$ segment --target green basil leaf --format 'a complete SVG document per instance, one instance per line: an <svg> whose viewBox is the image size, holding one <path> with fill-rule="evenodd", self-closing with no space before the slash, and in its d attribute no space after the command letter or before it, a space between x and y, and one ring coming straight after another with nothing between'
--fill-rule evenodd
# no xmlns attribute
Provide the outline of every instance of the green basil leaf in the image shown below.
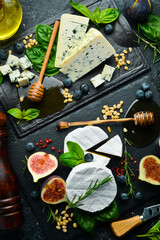
<svg viewBox="0 0 160 240"><path fill-rule="evenodd" d="M24 112L23 113L23 119L26 119L28 121L32 120L38 117L40 112L40 110L33 108L31 108L29 109Z"/></svg>
<svg viewBox="0 0 160 240"><path fill-rule="evenodd" d="M100 221L108 222L109 221L113 221L117 219L118 219L119 215L119 209L117 204L115 200L109 205L110 206L101 211L95 212L93 216L96 217L94 218Z"/></svg>
<svg viewBox="0 0 160 240"><path fill-rule="evenodd" d="M48 76L53 76L59 73L59 70L56 68L52 68L54 69L49 70L51 69L47 70L46 68L45 75ZM36 71L40 73L42 66L42 65L37 64L33 64L33 67Z"/></svg>
<svg viewBox="0 0 160 240"><path fill-rule="evenodd" d="M99 19L98 18L97 23L105 24L110 23L114 21L118 18L120 13L119 9L110 8L106 8L108 9L105 9L100 12Z"/></svg>
<svg viewBox="0 0 160 240"><path fill-rule="evenodd" d="M0 73L0 84L2 84L3 80L3 76L1 72Z"/></svg>
<svg viewBox="0 0 160 240"><path fill-rule="evenodd" d="M26 51L25 52L30 61L34 64L43 64L44 59L46 52L42 46L40 45L36 46L35 46L31 48L26 49Z"/></svg>
<svg viewBox="0 0 160 240"><path fill-rule="evenodd" d="M99 6L93 11L93 15L92 13L94 20L95 18L95 21L99 20L100 12L99 13L100 7Z"/></svg>
<svg viewBox="0 0 160 240"><path fill-rule="evenodd" d="M153 13L149 16L149 17L145 23L139 23L139 26L144 36L151 40L155 42L159 42L160 40L160 17Z"/></svg>
<svg viewBox="0 0 160 240"><path fill-rule="evenodd" d="M39 44L46 45L48 46L48 42L49 43L53 28L52 26L46 25L37 25L36 28L36 40L37 40Z"/></svg>
<svg viewBox="0 0 160 240"><path fill-rule="evenodd" d="M81 13L85 16L89 18L90 18L90 20L94 22L94 21L91 11L85 6L81 4L73 2L74 1L70 0L70 2L71 6Z"/></svg>
<svg viewBox="0 0 160 240"><path fill-rule="evenodd" d="M74 216L78 225L82 228L81 229L88 233L88 234L93 235L95 230L96 222L96 221L92 215L91 215L87 212L84 211L77 208L75 208L73 209L74 213Z"/></svg>
<svg viewBox="0 0 160 240"><path fill-rule="evenodd" d="M22 111L20 109L16 108L11 108L13 109L10 109L6 112L8 113L14 117L21 120L23 118Z"/></svg>
<svg viewBox="0 0 160 240"><path fill-rule="evenodd" d="M67 145L69 152L72 152L76 157L77 155L77 158L83 161L84 162L85 162L84 159L84 152L80 146L78 146L80 145L76 143L71 141L69 141L68 140Z"/></svg>
<svg viewBox="0 0 160 240"><path fill-rule="evenodd" d="M64 153L59 157L60 163L64 165L64 166L71 167L71 168L76 166L84 162L85 161L80 160L78 156L71 152L68 152Z"/></svg>

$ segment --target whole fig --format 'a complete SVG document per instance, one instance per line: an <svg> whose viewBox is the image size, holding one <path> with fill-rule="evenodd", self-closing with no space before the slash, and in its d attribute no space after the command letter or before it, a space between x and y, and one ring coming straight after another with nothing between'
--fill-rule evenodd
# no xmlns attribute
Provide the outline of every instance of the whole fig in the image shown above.
<svg viewBox="0 0 160 240"><path fill-rule="evenodd" d="M152 11L151 2L151 0L125 0L125 8L127 13L131 20L138 22L143 22L147 20Z"/></svg>

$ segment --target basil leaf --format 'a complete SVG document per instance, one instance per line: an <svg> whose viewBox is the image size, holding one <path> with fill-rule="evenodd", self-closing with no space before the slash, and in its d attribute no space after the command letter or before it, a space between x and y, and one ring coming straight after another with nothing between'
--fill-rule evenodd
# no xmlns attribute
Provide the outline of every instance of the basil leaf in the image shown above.
<svg viewBox="0 0 160 240"><path fill-rule="evenodd" d="M88 234L93 235L95 230L96 222L96 221L89 213L84 211L77 208L75 208L73 210L74 212L74 216L78 225L82 228L81 229L88 233Z"/></svg>
<svg viewBox="0 0 160 240"><path fill-rule="evenodd" d="M26 49L26 53L27 57L31 60L33 64L43 64L44 58L46 53L42 46L40 45L36 46L35 46L31 48Z"/></svg>
<svg viewBox="0 0 160 240"><path fill-rule="evenodd" d="M3 80L3 76L1 72L0 73L0 84L2 84Z"/></svg>
<svg viewBox="0 0 160 240"><path fill-rule="evenodd" d="M145 36L149 39L155 42L159 42L160 40L160 17L153 13L149 16L149 17L145 23L139 23L139 26L144 36Z"/></svg>
<svg viewBox="0 0 160 240"><path fill-rule="evenodd" d="M93 17L97 23L97 20L99 20L100 12L99 13L100 7L99 6L94 10L93 15Z"/></svg>
<svg viewBox="0 0 160 240"><path fill-rule="evenodd" d="M120 13L119 9L110 8L106 8L108 9L105 9L100 12L99 19L98 18L96 22L98 23L105 24L110 23L114 21L118 18Z"/></svg>
<svg viewBox="0 0 160 240"><path fill-rule="evenodd" d="M95 212L93 216L96 217L94 218L100 221L108 222L109 221L113 221L117 219L118 219L119 215L119 209L117 204L115 200L109 205L110 206L101 211Z"/></svg>
<svg viewBox="0 0 160 240"><path fill-rule="evenodd" d="M94 21L91 11L85 6L81 4L73 2L74 1L70 0L70 2L71 6L81 13L85 16L89 18L90 18L90 20L94 22Z"/></svg>
<svg viewBox="0 0 160 240"><path fill-rule="evenodd" d="M23 117L22 111L20 109L16 108L11 108L13 109L10 109L6 112L8 113L14 117L21 120Z"/></svg>
<svg viewBox="0 0 160 240"><path fill-rule="evenodd" d="M59 73L59 70L58 69L53 67L51 70L49 69L50 70L46 69L45 74L47 76L53 76ZM42 66L42 65L37 64L33 64L33 68L38 72L40 73Z"/></svg>
<svg viewBox="0 0 160 240"><path fill-rule="evenodd" d="M52 26L46 25L37 25L35 31L36 29L36 40L37 40L39 44L45 45L49 45L47 44L49 43L53 28Z"/></svg>
<svg viewBox="0 0 160 240"><path fill-rule="evenodd" d="M152 240L156 240L160 239L160 221L158 221L146 234L142 235L137 235L137 237L143 237L144 239L144 237L148 238Z"/></svg>
<svg viewBox="0 0 160 240"><path fill-rule="evenodd" d="M76 158L83 160L83 162L85 162L84 159L84 152L80 146L78 146L80 145L76 143L71 141L69 141L68 140L67 145L69 152L71 152L76 156L78 157Z"/></svg>
<svg viewBox="0 0 160 240"><path fill-rule="evenodd" d="M78 156L71 152L68 152L64 153L59 157L60 163L64 165L64 166L71 167L71 168L76 166L84 162L85 161L80 160Z"/></svg>
<svg viewBox="0 0 160 240"><path fill-rule="evenodd" d="M38 117L40 112L40 110L33 108L31 108L29 109L24 112L23 113L23 119L26 119L28 121L32 120Z"/></svg>

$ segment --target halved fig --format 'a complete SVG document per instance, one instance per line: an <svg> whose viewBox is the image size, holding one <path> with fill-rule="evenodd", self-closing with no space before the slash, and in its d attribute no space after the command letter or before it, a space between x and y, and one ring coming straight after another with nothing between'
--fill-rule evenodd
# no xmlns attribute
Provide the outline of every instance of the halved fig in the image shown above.
<svg viewBox="0 0 160 240"><path fill-rule="evenodd" d="M160 159L157 157L153 155L148 155L144 157L143 157L140 162L139 171L139 176L138 178L143 181L145 181L151 184L156 185L160 185Z"/></svg>
<svg viewBox="0 0 160 240"><path fill-rule="evenodd" d="M49 175L56 170L58 166L58 162L55 156L51 154L48 154L44 152L38 152L33 154L28 158L28 159L27 163L29 172L30 172L33 177L33 181L36 182L41 178L45 177Z"/></svg>
<svg viewBox="0 0 160 240"><path fill-rule="evenodd" d="M43 183L41 193L41 199L45 202L49 204L57 204L62 202L66 202L68 201L66 193L66 184L64 180L59 176L51 176Z"/></svg>

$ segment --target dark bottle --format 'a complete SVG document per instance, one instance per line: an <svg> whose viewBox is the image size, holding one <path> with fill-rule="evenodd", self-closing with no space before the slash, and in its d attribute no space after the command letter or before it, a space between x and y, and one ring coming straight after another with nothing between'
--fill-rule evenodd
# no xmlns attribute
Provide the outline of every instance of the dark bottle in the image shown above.
<svg viewBox="0 0 160 240"><path fill-rule="evenodd" d="M8 229L16 227L22 224L23 222L23 215L22 213L20 199L18 191L18 185L14 175L12 171L8 156L7 149L7 141L8 135L6 131L7 118L6 117L4 113L0 111L0 229Z"/></svg>

